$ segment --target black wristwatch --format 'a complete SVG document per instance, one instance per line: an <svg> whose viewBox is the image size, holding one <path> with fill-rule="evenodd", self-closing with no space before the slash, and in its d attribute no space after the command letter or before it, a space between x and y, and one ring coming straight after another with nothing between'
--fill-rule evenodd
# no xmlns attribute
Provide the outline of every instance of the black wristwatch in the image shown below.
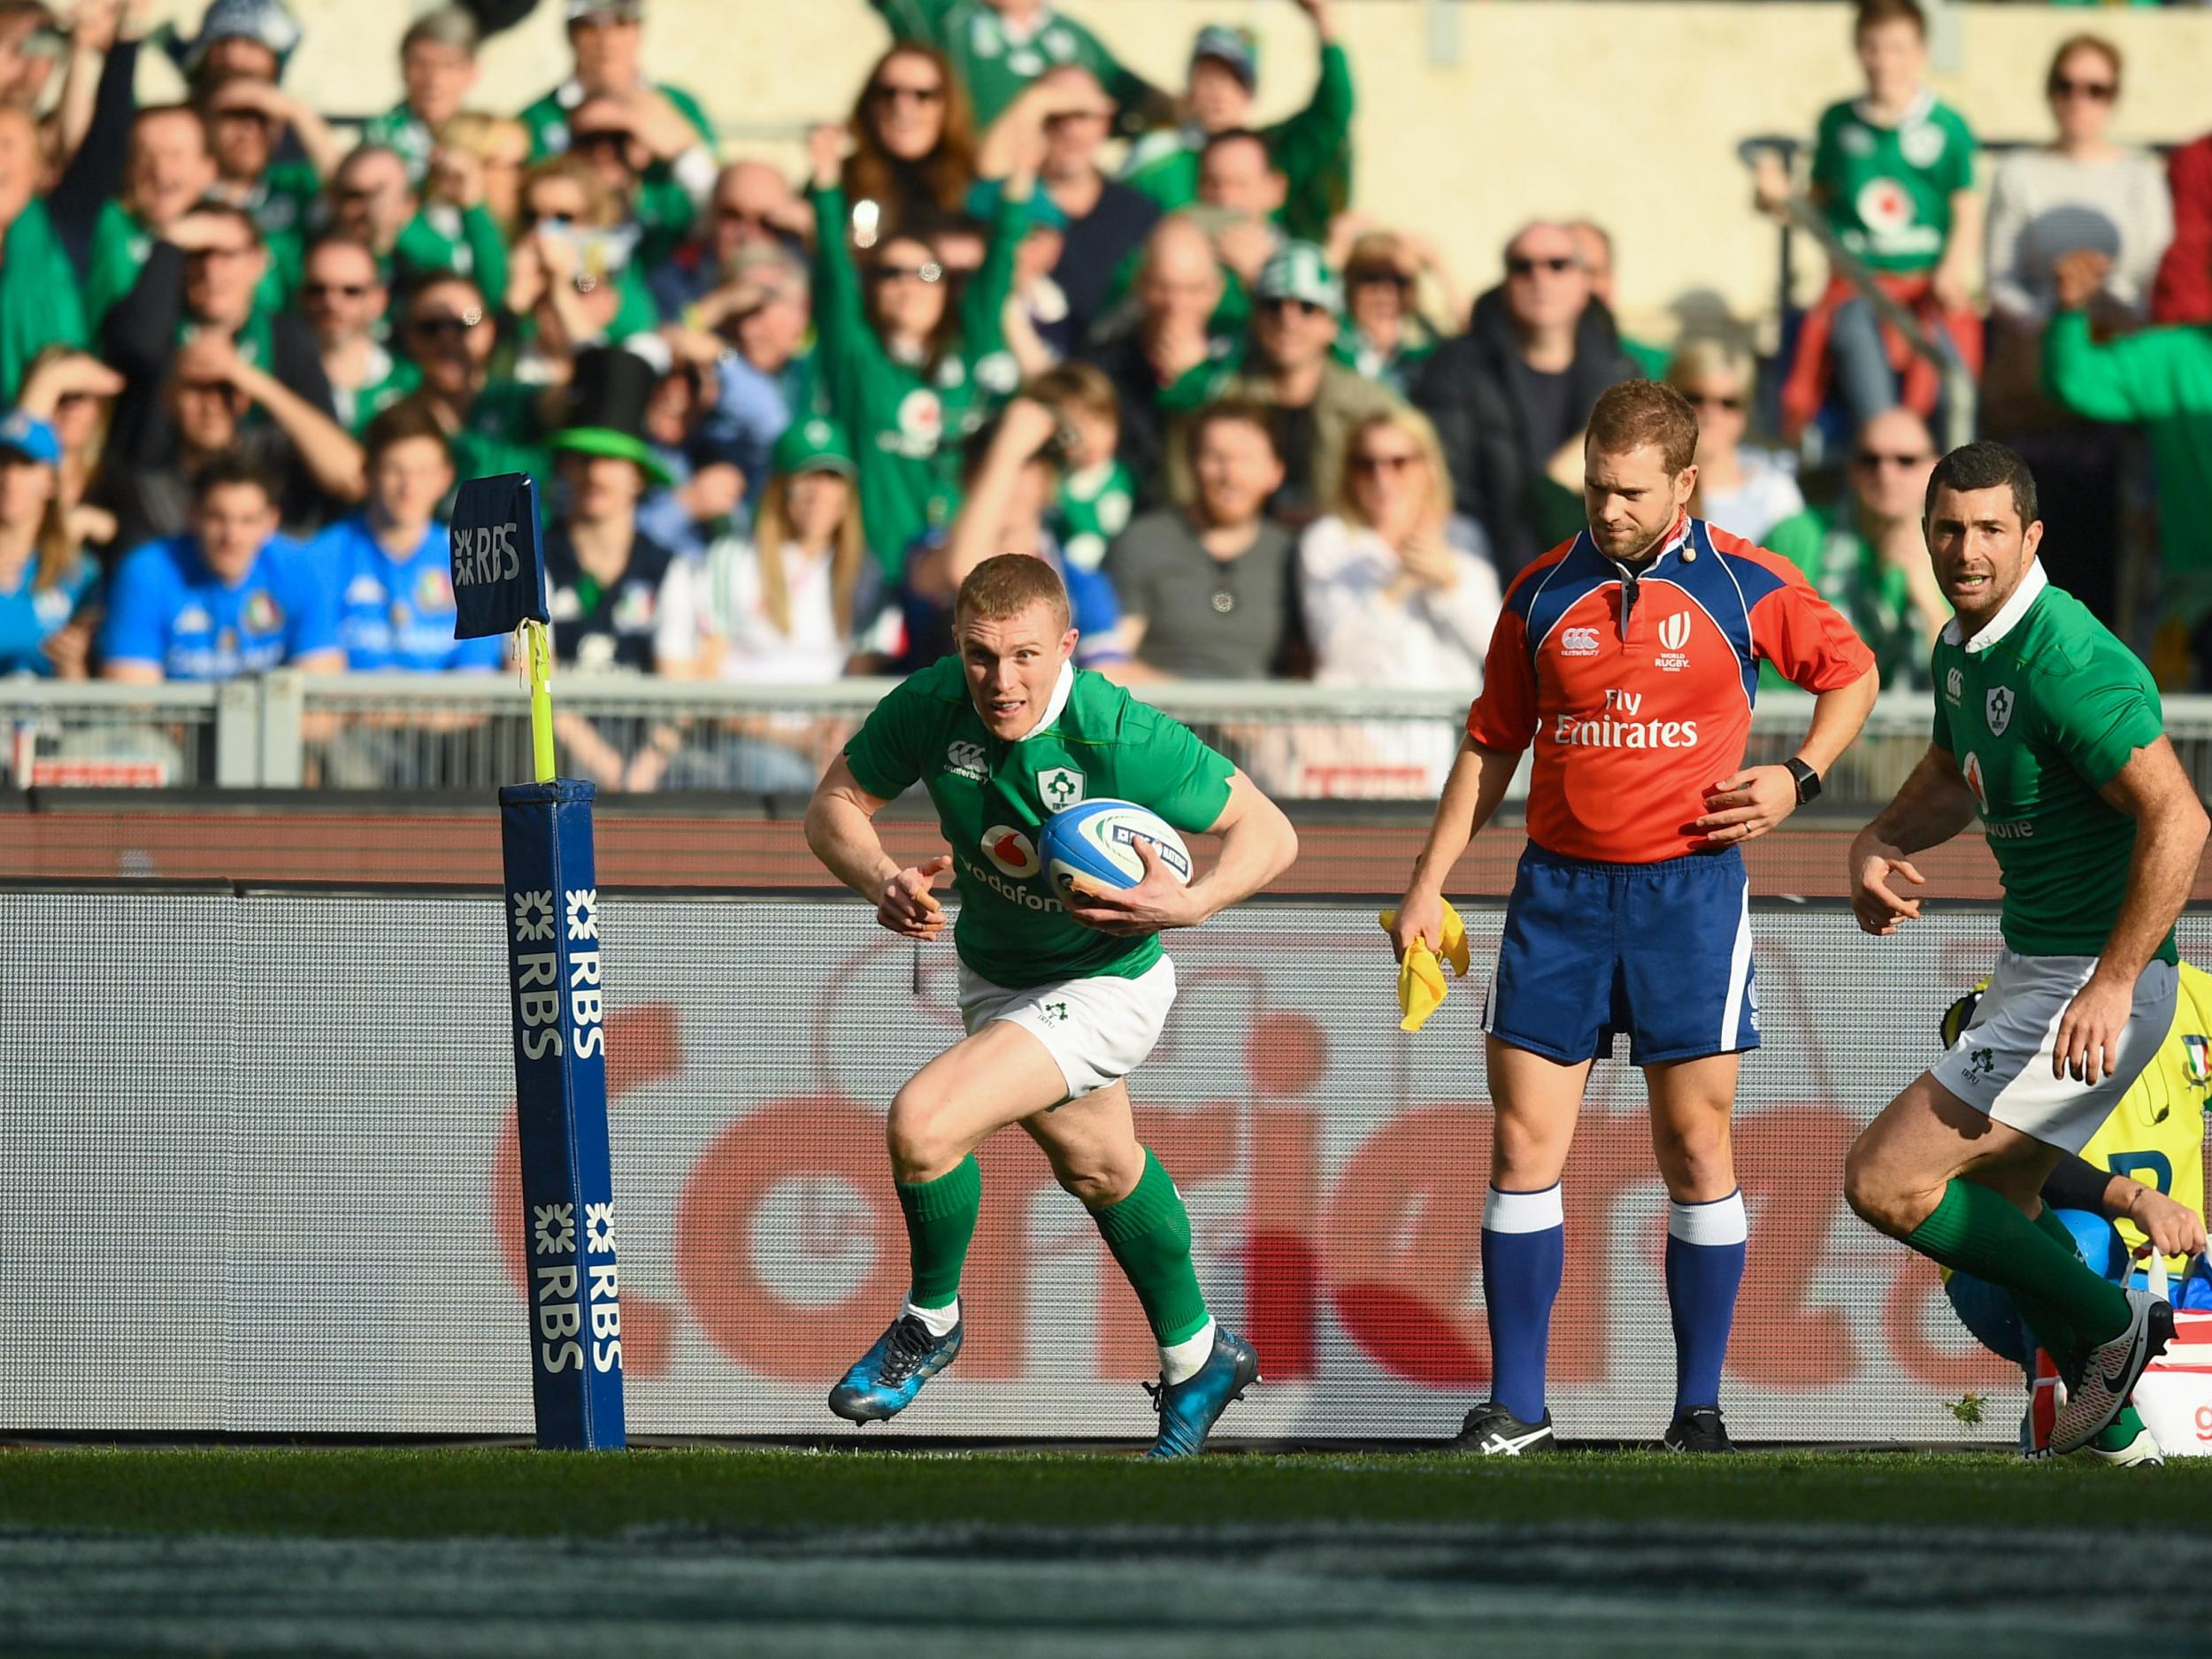
<svg viewBox="0 0 2212 1659"><path fill-rule="evenodd" d="M1784 764L1795 780L1797 803L1801 805L1815 801L1822 792L1823 783L1822 776L1802 759L1792 757Z"/></svg>

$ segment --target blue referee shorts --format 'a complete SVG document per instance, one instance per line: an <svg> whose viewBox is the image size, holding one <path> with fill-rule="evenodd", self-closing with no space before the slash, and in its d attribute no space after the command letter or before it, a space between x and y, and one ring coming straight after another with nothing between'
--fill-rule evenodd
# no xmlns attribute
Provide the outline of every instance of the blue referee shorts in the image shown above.
<svg viewBox="0 0 2212 1659"><path fill-rule="evenodd" d="M1759 1045L1756 994L1753 975L1747 874L1735 848L1644 864L1609 864L1556 856L1531 842L1519 863L1482 1025L1502 1042L1569 1064L1612 1055L1616 1034L1629 1035L1631 1064L1642 1066L1751 1049Z"/></svg>

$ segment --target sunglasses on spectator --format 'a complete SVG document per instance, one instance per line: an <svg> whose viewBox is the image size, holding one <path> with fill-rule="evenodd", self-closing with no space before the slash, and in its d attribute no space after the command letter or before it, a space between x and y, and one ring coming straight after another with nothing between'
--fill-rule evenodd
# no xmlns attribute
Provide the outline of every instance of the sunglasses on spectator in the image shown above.
<svg viewBox="0 0 2212 1659"><path fill-rule="evenodd" d="M576 133L572 136L572 145L579 149L626 150L633 135L625 129L611 128Z"/></svg>
<svg viewBox="0 0 2212 1659"><path fill-rule="evenodd" d="M80 390L60 392L56 400L57 409L67 408L94 400L103 395Z"/></svg>
<svg viewBox="0 0 2212 1659"><path fill-rule="evenodd" d="M336 297L356 301L363 297L371 290L367 284L346 284L326 282L310 282L303 285L301 292L303 300L318 300Z"/></svg>
<svg viewBox="0 0 2212 1659"><path fill-rule="evenodd" d="M943 277L942 266L933 261L918 265L879 265L872 273L873 280L882 283L902 280L917 280L926 284L937 284Z"/></svg>
<svg viewBox="0 0 2212 1659"><path fill-rule="evenodd" d="M441 341L457 341L465 337L482 321L481 316L469 317L449 313L418 317L410 323L410 332L420 337Z"/></svg>
<svg viewBox="0 0 2212 1659"><path fill-rule="evenodd" d="M1364 453L1355 457L1352 465L1361 474L1376 475L1386 472L1395 474L1409 470L1421 463L1424 457L1417 452L1402 452L1391 454Z"/></svg>
<svg viewBox="0 0 2212 1659"><path fill-rule="evenodd" d="M2056 100L2078 96L2098 102L2110 102L2116 98L2118 90L2116 82L2076 81L2069 77L2061 76L2051 79L2048 88L2049 96Z"/></svg>
<svg viewBox="0 0 2212 1659"><path fill-rule="evenodd" d="M1878 470L1885 466L1905 469L1924 465L1932 457L1925 452L1887 452L1863 449L1856 453L1855 460L1857 465L1869 470Z"/></svg>
<svg viewBox="0 0 2212 1659"><path fill-rule="evenodd" d="M1694 409L1717 408L1732 412L1740 412L1747 407L1747 399L1740 395L1720 395L1698 392L1683 392L1684 400Z"/></svg>
<svg viewBox="0 0 2212 1659"><path fill-rule="evenodd" d="M1563 273L1575 267L1578 262L1571 257L1509 257L1506 262L1508 274L1524 278L1540 269L1554 274Z"/></svg>
<svg viewBox="0 0 2212 1659"><path fill-rule="evenodd" d="M1257 303L1257 310L1278 314L1294 309L1300 315L1310 317L1328 314L1328 308L1312 302L1289 296L1271 296L1260 299Z"/></svg>
<svg viewBox="0 0 2212 1659"><path fill-rule="evenodd" d="M190 250L186 252L184 257L187 262L242 258L250 256L257 250L250 244L226 247L215 247Z"/></svg>
<svg viewBox="0 0 2212 1659"><path fill-rule="evenodd" d="M192 380L178 382L177 388L178 393L210 396L219 396L229 400L238 389L226 380Z"/></svg>
<svg viewBox="0 0 2212 1659"><path fill-rule="evenodd" d="M1414 287L1414 277L1391 267L1353 268L1346 273L1345 280L1349 287L1386 286L1405 290Z"/></svg>
<svg viewBox="0 0 2212 1659"><path fill-rule="evenodd" d="M869 97L879 104L892 104L903 100L926 106L936 104L943 99L945 93L942 86L922 87L879 82L870 88Z"/></svg>

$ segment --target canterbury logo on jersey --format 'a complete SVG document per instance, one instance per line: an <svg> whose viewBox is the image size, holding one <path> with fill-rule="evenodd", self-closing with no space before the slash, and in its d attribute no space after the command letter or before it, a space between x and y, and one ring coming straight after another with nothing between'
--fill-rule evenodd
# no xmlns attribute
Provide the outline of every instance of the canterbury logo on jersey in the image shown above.
<svg viewBox="0 0 2212 1659"><path fill-rule="evenodd" d="M1559 713L1552 735L1557 745L1615 749L1672 749L1695 747L1699 740L1697 721L1623 721L1606 714L1586 718L1566 712Z"/></svg>
<svg viewBox="0 0 2212 1659"><path fill-rule="evenodd" d="M1561 649L1563 655L1573 657L1595 656L1600 652L1600 632L1596 627L1577 626L1563 629Z"/></svg>

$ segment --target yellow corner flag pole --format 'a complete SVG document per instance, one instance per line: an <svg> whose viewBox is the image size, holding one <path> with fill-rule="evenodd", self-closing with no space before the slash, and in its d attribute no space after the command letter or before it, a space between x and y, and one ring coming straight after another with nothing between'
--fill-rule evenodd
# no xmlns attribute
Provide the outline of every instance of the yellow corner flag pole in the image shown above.
<svg viewBox="0 0 2212 1659"><path fill-rule="evenodd" d="M521 625L526 654L530 694L530 710L535 782L550 784L557 778L550 689L552 657L549 627L543 623L529 619Z"/></svg>

